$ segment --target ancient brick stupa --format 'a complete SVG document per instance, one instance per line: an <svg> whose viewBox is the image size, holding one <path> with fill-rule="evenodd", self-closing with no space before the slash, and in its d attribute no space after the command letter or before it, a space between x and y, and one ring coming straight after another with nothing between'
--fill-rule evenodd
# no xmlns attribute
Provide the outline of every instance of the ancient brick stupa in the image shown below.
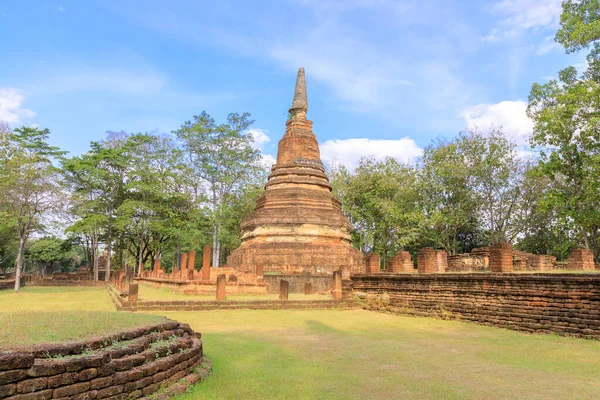
<svg viewBox="0 0 600 400"><path fill-rule="evenodd" d="M295 92L286 127L286 131L279 143L276 163L272 168L263 194L259 197L255 210L242 224L242 245L227 258L228 266L251 272L263 270L290 273L329 273L343 266L345 272L360 272L363 260L361 253L352 247L350 233L352 228L347 218L342 214L340 202L332 196L330 184L324 170L316 137L312 131L312 121L306 119L308 107L304 68L299 68Z"/></svg>

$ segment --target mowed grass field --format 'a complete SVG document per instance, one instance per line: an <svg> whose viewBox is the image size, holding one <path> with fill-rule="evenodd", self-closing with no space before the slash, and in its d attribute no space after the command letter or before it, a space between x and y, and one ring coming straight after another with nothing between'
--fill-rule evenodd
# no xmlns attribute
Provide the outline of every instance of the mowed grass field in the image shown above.
<svg viewBox="0 0 600 400"><path fill-rule="evenodd" d="M164 321L163 316L127 313L116 313L104 287L24 287L17 295L11 290L0 290L0 349L23 347L42 342L49 343L64 341L82 340L114 333L130 328L134 328Z"/></svg>
<svg viewBox="0 0 600 400"><path fill-rule="evenodd" d="M533 335L461 322L399 316L358 310L272 311L244 310L219 310L196 312L157 312L154 317L164 316L188 323L203 335L205 353L213 362L213 372L207 379L176 399L183 399L600 399L600 342L549 335ZM151 317L141 314L119 313L113 311L107 293L101 288L27 288L17 296L8 291L0 292L0 310L3 319L8 314L49 310L48 313L85 312L89 309L112 316L106 318ZM15 328L2 322L0 328L1 337L10 336ZM81 320L76 320L68 330L73 335L82 327ZM42 330L38 329L40 337L46 337Z"/></svg>

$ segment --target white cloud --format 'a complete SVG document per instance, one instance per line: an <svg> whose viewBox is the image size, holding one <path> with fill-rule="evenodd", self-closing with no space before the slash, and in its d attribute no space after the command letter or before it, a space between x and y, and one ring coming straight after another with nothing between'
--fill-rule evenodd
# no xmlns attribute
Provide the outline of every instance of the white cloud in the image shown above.
<svg viewBox="0 0 600 400"><path fill-rule="evenodd" d="M538 55L544 55L556 49L560 48L560 45L554 41L554 36L548 36L544 38L544 40L538 47L535 54Z"/></svg>
<svg viewBox="0 0 600 400"><path fill-rule="evenodd" d="M56 7L57 11L59 11L61 13L65 13L66 11L64 7L60 5Z"/></svg>
<svg viewBox="0 0 600 400"><path fill-rule="evenodd" d="M248 131L252 136L254 140L252 144L255 149L262 149L266 143L270 142L270 137L266 134L267 131L262 129L257 128L253 128Z"/></svg>
<svg viewBox="0 0 600 400"><path fill-rule="evenodd" d="M252 147L261 151L261 158L260 163L264 168L270 169L272 165L276 163L276 159L270 154L264 153L264 145L270 142L271 140L267 133L269 131L258 128L253 128L248 131L253 137L254 141Z"/></svg>
<svg viewBox="0 0 600 400"><path fill-rule="evenodd" d="M476 128L487 129L491 127L501 127L505 133L521 146L525 145L529 136L533 130L533 121L527 117L526 112L527 104L523 101L518 100L516 101L504 101L494 104L481 104L468 107L462 110L459 115L464 118L465 122L467 128Z"/></svg>
<svg viewBox="0 0 600 400"><path fill-rule="evenodd" d="M349 168L353 168L357 166L361 158L366 157L371 157L380 160L391 157L401 162L410 162L422 155L423 151L412 139L405 137L405 138L394 140L379 139L357 138L338 140L329 140L320 144L321 158L324 162L337 162Z"/></svg>
<svg viewBox="0 0 600 400"><path fill-rule="evenodd" d="M263 153L262 155L261 153L261 160L260 162L263 167L270 169L272 165L273 165L276 163L276 159L272 155Z"/></svg>
<svg viewBox="0 0 600 400"><path fill-rule="evenodd" d="M526 30L549 29L555 30L558 24L562 10L561 4L561 0L503 0L496 3L491 7L490 11L496 15L500 15L501 17L498 23L483 40L493 42L518 37L520 33Z"/></svg>
<svg viewBox="0 0 600 400"><path fill-rule="evenodd" d="M24 100L24 97L15 89L8 88L4 89L0 89L0 121L4 121L9 124L20 124L24 118L29 118L35 116L34 112L26 108L21 107Z"/></svg>

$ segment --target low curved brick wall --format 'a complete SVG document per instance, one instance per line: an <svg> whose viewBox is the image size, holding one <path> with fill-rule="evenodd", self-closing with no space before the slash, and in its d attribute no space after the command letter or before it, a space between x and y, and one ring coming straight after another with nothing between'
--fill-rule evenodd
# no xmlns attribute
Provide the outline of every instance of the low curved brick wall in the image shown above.
<svg viewBox="0 0 600 400"><path fill-rule="evenodd" d="M196 383L209 373L210 361L204 358L201 339L188 325L172 321L166 323L137 329L98 339L82 342L38 346L24 351L0 352L0 399L119 399L145 398L161 389L153 398L167 398L170 394L183 392L188 385Z"/></svg>
<svg viewBox="0 0 600 400"><path fill-rule="evenodd" d="M445 274L424 275L352 275L354 293L362 298L361 305L368 309L405 314L465 320L483 324L536 333L552 333L600 339L600 275L566 274Z"/></svg>

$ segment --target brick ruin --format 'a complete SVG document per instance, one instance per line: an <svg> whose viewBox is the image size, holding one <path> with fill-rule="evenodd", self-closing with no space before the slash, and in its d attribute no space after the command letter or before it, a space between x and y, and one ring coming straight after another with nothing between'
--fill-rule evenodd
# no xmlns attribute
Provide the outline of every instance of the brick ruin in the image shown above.
<svg viewBox="0 0 600 400"><path fill-rule="evenodd" d="M414 271L414 265L409 252L405 251L400 251L397 255L389 259L385 271L389 273L393 273L412 272Z"/></svg>
<svg viewBox="0 0 600 400"><path fill-rule="evenodd" d="M595 270L594 257L592 252L586 249L582 248L574 248L569 254L567 259L567 263L566 268L572 270Z"/></svg>
<svg viewBox="0 0 600 400"><path fill-rule="evenodd" d="M361 274L352 276L353 291L361 300L360 304L365 308L380 311L420 316L431 316L446 319L453 319L536 333L552 333L600 339L600 274L480 274L458 274L446 273L432 275L410 274Z"/></svg>
<svg viewBox="0 0 600 400"><path fill-rule="evenodd" d="M308 105L304 69L300 68L298 72L295 93L286 126L286 131L279 143L276 163L272 168L264 191L257 201L254 211L242 224L242 245L227 258L227 265L241 271L254 272L258 266L263 266L263 272L331 274L342 267L349 273L361 272L364 268L362 254L352 246L351 237L352 226L342 212L340 201L334 197L320 157L319 146L315 135L312 131L312 121L306 119Z"/></svg>
<svg viewBox="0 0 600 400"><path fill-rule="evenodd" d="M170 321L87 341L39 345L14 351L0 353L0 398L19 399L52 399L151 398L159 390L165 393L155 398L167 398L172 395L184 392L188 386L198 382L209 374L212 367L210 360L204 357L200 335L196 333L186 324Z"/></svg>
<svg viewBox="0 0 600 400"><path fill-rule="evenodd" d="M489 270L489 247L484 247L480 248L474 248L470 253L466 253L454 255L448 255L448 272L480 272Z"/></svg>

